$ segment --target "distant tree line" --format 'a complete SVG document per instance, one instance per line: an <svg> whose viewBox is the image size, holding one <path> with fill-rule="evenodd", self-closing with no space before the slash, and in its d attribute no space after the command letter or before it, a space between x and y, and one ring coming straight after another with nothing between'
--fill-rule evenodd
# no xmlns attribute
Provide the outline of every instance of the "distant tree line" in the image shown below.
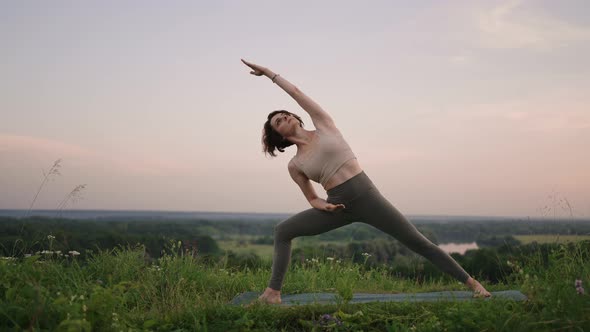
<svg viewBox="0 0 590 332"><path fill-rule="evenodd" d="M0 256L20 256L48 250L66 252L73 250L80 252L83 258L87 250L106 250L121 246L144 245L146 259L157 259L166 250L170 251L170 243L181 243L173 249L180 253L195 255L202 258L204 262L235 268L266 266L269 262L252 253L221 252L216 240L235 239L248 234L249 243L273 245L273 227L279 222L186 220L77 220L60 218L32 217L21 219L0 216ZM418 224L417 228L434 243L459 242L476 242L481 249L468 251L465 255L451 254L469 272L495 282L503 280L514 269L505 262L519 259L535 248L547 252L552 245L522 245L511 235L524 234L590 234L590 222L568 222L552 223L548 222L482 221L463 221L457 222ZM327 244L300 247L293 250L292 264L305 264L307 259L331 257L335 259L351 260L370 268L380 265L388 266L392 275L421 279L441 276L441 271L386 234L366 224L357 223L316 236L318 241L333 241Z"/></svg>

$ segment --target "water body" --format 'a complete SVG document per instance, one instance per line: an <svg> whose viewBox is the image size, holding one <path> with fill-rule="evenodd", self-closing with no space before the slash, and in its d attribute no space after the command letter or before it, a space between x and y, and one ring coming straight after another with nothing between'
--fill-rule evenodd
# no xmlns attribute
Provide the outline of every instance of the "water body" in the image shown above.
<svg viewBox="0 0 590 332"><path fill-rule="evenodd" d="M458 253L462 255L468 250L474 249L478 249L476 242L472 242L470 243L449 243L439 244L439 247L446 252L450 254L451 253Z"/></svg>

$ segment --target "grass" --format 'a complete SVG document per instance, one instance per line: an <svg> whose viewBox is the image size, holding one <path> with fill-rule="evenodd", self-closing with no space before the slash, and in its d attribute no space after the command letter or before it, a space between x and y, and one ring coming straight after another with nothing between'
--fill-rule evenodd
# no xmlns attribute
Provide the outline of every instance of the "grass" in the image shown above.
<svg viewBox="0 0 590 332"><path fill-rule="evenodd" d="M354 292L424 292L446 290L467 290L464 286L448 278L420 282L389 276L385 268L366 269L364 264L320 259L292 265L286 277L283 292L287 294L306 292L336 292L343 298L342 303L335 305L314 305L286 308L264 305L241 307L226 304L235 296L245 291L264 290L270 275L270 267L266 265L253 268L236 269L224 265L223 261L211 265L189 255L167 254L152 264L145 261L143 247L129 247L93 253L87 261L78 261L76 257L37 254L21 258L3 258L0 262L0 330L113 331L266 331L335 331L339 330L390 331L439 331L443 330L508 331L590 330L590 300L588 295L581 295L576 292L574 281L580 278L586 285L590 279L590 261L588 247L579 243L572 246L563 245L551 252L549 262L545 264L540 254L531 255L524 263L511 262L517 272L510 276L507 284L489 285L483 282L490 291L518 289L530 298L525 302L496 299L484 301L436 303L387 303L349 304L346 300ZM173 244L169 252L178 252Z"/></svg>
<svg viewBox="0 0 590 332"><path fill-rule="evenodd" d="M545 243L561 243L582 241L586 240L590 240L590 235L565 235L549 234L544 235L515 235L513 236L523 244L528 244L534 242L536 242L540 244Z"/></svg>
<svg viewBox="0 0 590 332"><path fill-rule="evenodd" d="M238 254L253 253L264 259L272 259L274 249L273 245L248 243L248 237L241 237L236 239L226 240L218 240L217 243L224 252L232 251ZM332 243L333 244L341 245L343 241L322 241L315 239L308 240L312 237L302 237L292 240L292 250L307 245L314 245L318 246Z"/></svg>
<svg viewBox="0 0 590 332"><path fill-rule="evenodd" d="M252 252L262 258L267 259L272 258L273 252L273 245L255 244L245 243L239 246L237 240L220 240L216 242L222 250L226 251L232 251L238 254L242 254Z"/></svg>
<svg viewBox="0 0 590 332"><path fill-rule="evenodd" d="M540 244L547 243L563 243L590 240L590 235L569 235L546 234L542 235L515 235L513 236L523 244L529 244L535 242ZM227 251L231 250L237 253L245 253L252 252L265 259L269 259L272 258L273 250L273 245L262 245L245 243L243 246L237 246L238 240L228 240L226 241L219 241L218 243L222 249ZM293 243L293 249L307 245L313 245L315 246L332 244L337 245L343 245L341 240L328 241L324 240L319 240L313 237L302 237L294 240Z"/></svg>

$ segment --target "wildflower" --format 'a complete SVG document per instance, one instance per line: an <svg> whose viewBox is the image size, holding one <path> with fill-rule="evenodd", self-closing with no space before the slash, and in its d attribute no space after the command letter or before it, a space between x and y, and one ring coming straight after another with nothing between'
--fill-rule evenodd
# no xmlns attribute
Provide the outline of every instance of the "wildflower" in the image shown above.
<svg viewBox="0 0 590 332"><path fill-rule="evenodd" d="M365 256L367 258L371 257L372 255L368 253L365 252L361 254L363 255L361 256Z"/></svg>
<svg viewBox="0 0 590 332"><path fill-rule="evenodd" d="M582 280L580 279L576 279L575 282L575 286L576 290L579 295L584 295L585 292L583 287L582 284Z"/></svg>
<svg viewBox="0 0 590 332"><path fill-rule="evenodd" d="M49 255L54 253L53 251L45 250L41 251L41 254L44 254Z"/></svg>
<svg viewBox="0 0 590 332"><path fill-rule="evenodd" d="M77 256L81 254L77 251L73 250L71 251L69 251L68 254L70 254L72 256Z"/></svg>
<svg viewBox="0 0 590 332"><path fill-rule="evenodd" d="M48 240L52 240L56 238L56 237L52 235L48 235L47 238Z"/></svg>
<svg viewBox="0 0 590 332"><path fill-rule="evenodd" d="M337 323L335 324L340 325L343 323L336 317L332 316L329 314L325 314L320 317L319 321L318 321L320 325L326 325L332 323Z"/></svg>
<svg viewBox="0 0 590 332"><path fill-rule="evenodd" d="M332 257L327 257L326 259L329 261L333 261L335 259Z"/></svg>

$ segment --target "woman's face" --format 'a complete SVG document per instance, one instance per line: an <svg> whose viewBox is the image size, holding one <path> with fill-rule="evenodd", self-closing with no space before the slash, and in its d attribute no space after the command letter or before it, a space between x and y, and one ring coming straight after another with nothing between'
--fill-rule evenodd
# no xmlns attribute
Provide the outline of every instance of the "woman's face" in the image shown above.
<svg viewBox="0 0 590 332"><path fill-rule="evenodd" d="M271 119L271 127L281 135L283 136L287 136L287 134L291 133L295 125L299 125L297 119L288 113L276 113Z"/></svg>

